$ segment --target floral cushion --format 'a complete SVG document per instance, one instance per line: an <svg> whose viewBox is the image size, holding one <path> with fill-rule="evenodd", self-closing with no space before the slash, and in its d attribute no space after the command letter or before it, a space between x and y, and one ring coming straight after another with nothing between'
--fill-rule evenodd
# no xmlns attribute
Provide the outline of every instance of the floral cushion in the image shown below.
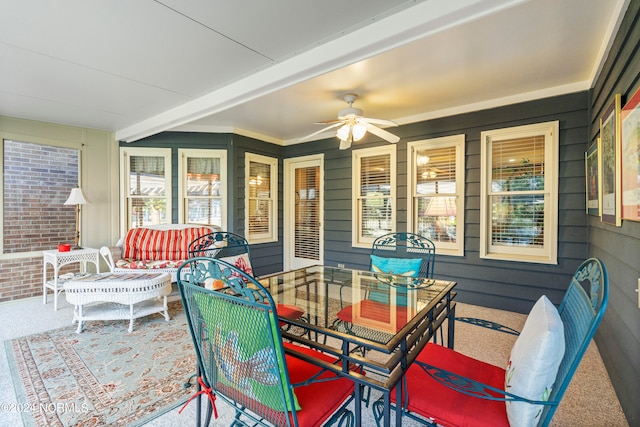
<svg viewBox="0 0 640 427"><path fill-rule="evenodd" d="M115 264L117 268L138 269L155 269L178 268L185 260L139 260L133 259L127 258L129 259L123 259L117 260Z"/></svg>
<svg viewBox="0 0 640 427"><path fill-rule="evenodd" d="M249 259L249 254L245 253L240 255L218 258L222 261L224 261L232 265L241 270L247 274L253 277L253 271L250 258ZM238 276L237 272L232 272L232 276Z"/></svg>

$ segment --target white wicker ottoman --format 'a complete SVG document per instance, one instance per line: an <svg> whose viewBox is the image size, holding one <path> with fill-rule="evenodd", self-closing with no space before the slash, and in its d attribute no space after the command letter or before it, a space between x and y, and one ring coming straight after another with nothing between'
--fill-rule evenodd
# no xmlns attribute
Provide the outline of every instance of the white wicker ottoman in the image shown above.
<svg viewBox="0 0 640 427"><path fill-rule="evenodd" d="M78 322L77 334L82 331L82 322L89 320L111 320L126 319L130 320L128 331L132 332L134 319L156 313L162 313L168 322L169 318L167 307L167 296L171 291L171 276L167 273L104 273L100 274L94 274L76 279L70 280L64 284L66 300L75 306L73 323Z"/></svg>

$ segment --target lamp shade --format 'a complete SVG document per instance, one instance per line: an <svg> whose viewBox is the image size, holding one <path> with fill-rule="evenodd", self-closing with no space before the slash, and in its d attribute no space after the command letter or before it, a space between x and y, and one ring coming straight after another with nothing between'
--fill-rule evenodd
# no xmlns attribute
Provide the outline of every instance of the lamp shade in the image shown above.
<svg viewBox="0 0 640 427"><path fill-rule="evenodd" d="M65 200L64 205L80 205L87 204L89 203L83 193L81 188L73 188L71 191L70 195L66 201Z"/></svg>
<svg viewBox="0 0 640 427"><path fill-rule="evenodd" d="M354 141L358 141L362 139L366 133L367 129L364 125L356 122L350 121L342 126L337 130L336 135L341 141L346 141L350 142Z"/></svg>

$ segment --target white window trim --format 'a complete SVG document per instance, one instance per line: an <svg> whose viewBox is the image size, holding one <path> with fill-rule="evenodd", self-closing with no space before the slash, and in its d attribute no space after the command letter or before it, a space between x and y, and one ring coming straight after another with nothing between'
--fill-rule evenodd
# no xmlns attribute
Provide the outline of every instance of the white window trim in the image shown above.
<svg viewBox="0 0 640 427"><path fill-rule="evenodd" d="M120 147L120 170L122 174L120 181L120 195L121 199L120 208L120 218L122 218L121 229L121 235L124 235L130 227L129 221L130 217L127 212L128 208L128 198L129 194L128 190L129 164L127 158L131 156L164 157L165 165L165 174L167 178L165 182L166 212L168 223L172 223L172 194L171 190L172 186L171 152L171 148L135 147Z"/></svg>
<svg viewBox="0 0 640 427"><path fill-rule="evenodd" d="M559 166L559 121L554 121L481 132L481 183L480 218L480 258L547 264L557 264L558 228L558 188ZM545 135L545 155L544 194L549 200L545 210L544 221L544 239L543 248L513 247L497 246L491 245L491 214L487 211L492 208L489 199L491 192L491 143L495 141L529 137L538 135Z"/></svg>
<svg viewBox="0 0 640 427"><path fill-rule="evenodd" d="M417 196L416 191L416 153L420 150L424 150L455 147L456 151L456 194L457 198L456 209L456 243L434 242L438 255L464 256L464 243L465 239L464 235L465 181L465 134L449 136L429 139L411 142L407 144L408 183L407 212L407 230L414 230L417 226L414 222L414 201Z"/></svg>
<svg viewBox="0 0 640 427"><path fill-rule="evenodd" d="M396 217L397 213L396 198L396 177L397 173L396 150L396 145L389 145L380 147L361 149L352 151L352 247L370 248L376 238L372 237L363 237L361 231L362 228L359 202L360 192L361 158L370 157L390 154L390 194L392 214L391 215L391 232L396 232Z"/></svg>
<svg viewBox="0 0 640 427"><path fill-rule="evenodd" d="M253 153L246 153L245 158L245 236L249 244L254 244L272 242L278 242L278 159ZM249 200L250 162L256 162L266 164L270 166L270 192L273 203L273 211L270 216L270 233L257 235L251 235L249 232Z"/></svg>
<svg viewBox="0 0 640 427"><path fill-rule="evenodd" d="M220 180L222 184L220 190L221 216L221 224L214 224L221 227L222 230L227 230L227 189L228 185L227 162L227 154L226 150L208 149L178 149L178 198L179 202L178 211L178 216L181 223L187 223L186 211L187 183L186 175L187 173L187 158L216 158L220 159Z"/></svg>

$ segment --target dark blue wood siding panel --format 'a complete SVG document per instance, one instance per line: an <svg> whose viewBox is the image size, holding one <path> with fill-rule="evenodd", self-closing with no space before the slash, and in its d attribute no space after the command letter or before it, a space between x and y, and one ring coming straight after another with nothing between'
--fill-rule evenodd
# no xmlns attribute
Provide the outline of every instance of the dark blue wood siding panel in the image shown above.
<svg viewBox="0 0 640 427"><path fill-rule="evenodd" d="M607 267L610 281L610 298L608 308L595 339L630 425L640 425L640 406L637 399L640 394L640 323L640 312L636 290L640 276L640 223L623 219L621 228L602 223L598 217L588 216L588 229L589 255L601 258ZM599 131L599 120L603 110L610 104L615 94L621 94L623 105L640 86L640 1L632 0L599 76L591 92L590 105L590 125L589 134L590 142L595 141Z"/></svg>
<svg viewBox="0 0 640 427"><path fill-rule="evenodd" d="M435 277L457 281L460 301L505 309L527 312L540 295L546 293L555 303L559 302L574 270L587 255L587 224L585 212L584 153L589 134L588 92L577 93L402 126L393 130L402 138L397 145L397 230L404 231L407 226L407 142L457 134L466 134L465 257L457 257L436 255ZM479 259L480 179L480 135L482 131L555 120L560 122L559 260L559 265L544 265ZM324 146L330 147L325 153L325 262L330 265L344 264L349 267L365 269L369 266L369 250L351 247L352 220L351 165L352 150L337 151L337 140L333 138L284 148L286 158L311 154ZM388 144L368 134L363 141L353 145L354 149Z"/></svg>

